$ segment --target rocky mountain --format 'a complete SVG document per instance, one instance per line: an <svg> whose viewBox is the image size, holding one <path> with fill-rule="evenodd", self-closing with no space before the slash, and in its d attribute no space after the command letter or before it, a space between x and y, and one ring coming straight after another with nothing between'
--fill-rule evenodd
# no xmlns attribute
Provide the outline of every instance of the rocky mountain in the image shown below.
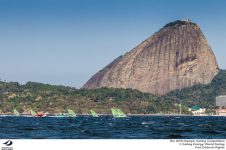
<svg viewBox="0 0 226 150"><path fill-rule="evenodd" d="M188 20L185 21L177 20L166 25L153 35L144 41L136 47L122 56L119 57L112 62L89 79L87 83L82 87L89 89L105 87L122 88L128 88L137 89L141 91L154 94L163 95L171 91L188 87L198 84L209 84L219 71L216 59L206 39L198 25Z"/></svg>

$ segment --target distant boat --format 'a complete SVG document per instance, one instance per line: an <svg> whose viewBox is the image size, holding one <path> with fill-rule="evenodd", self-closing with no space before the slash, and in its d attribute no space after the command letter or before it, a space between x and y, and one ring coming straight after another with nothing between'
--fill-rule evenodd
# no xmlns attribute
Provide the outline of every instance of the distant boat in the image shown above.
<svg viewBox="0 0 226 150"><path fill-rule="evenodd" d="M126 115L124 114L125 113L120 110L120 109L116 109L120 116L122 117L126 117Z"/></svg>
<svg viewBox="0 0 226 150"><path fill-rule="evenodd" d="M32 116L35 116L37 113L35 111L31 110L30 111Z"/></svg>
<svg viewBox="0 0 226 150"><path fill-rule="evenodd" d="M113 108L111 109L113 117L118 117L118 113L116 109Z"/></svg>
<svg viewBox="0 0 226 150"><path fill-rule="evenodd" d="M15 109L13 111L14 115L19 116L20 115L18 111Z"/></svg>
<svg viewBox="0 0 226 150"><path fill-rule="evenodd" d="M126 117L126 115L119 109L112 108L111 110L112 112L113 117L118 118Z"/></svg>
<svg viewBox="0 0 226 150"><path fill-rule="evenodd" d="M95 117L99 117L97 113L95 111L91 110L90 111L92 116Z"/></svg>
<svg viewBox="0 0 226 150"><path fill-rule="evenodd" d="M31 115L37 117L45 117L47 115L42 112L40 112L36 113L35 111L31 110Z"/></svg>
<svg viewBox="0 0 226 150"><path fill-rule="evenodd" d="M69 109L67 110L68 112L68 116L72 117L76 117L77 116L75 112L73 110Z"/></svg>

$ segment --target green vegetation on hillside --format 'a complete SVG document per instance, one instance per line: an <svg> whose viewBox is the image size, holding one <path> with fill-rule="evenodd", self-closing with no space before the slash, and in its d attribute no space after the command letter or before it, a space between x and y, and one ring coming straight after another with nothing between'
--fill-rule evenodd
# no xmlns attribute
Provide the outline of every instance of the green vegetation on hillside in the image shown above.
<svg viewBox="0 0 226 150"><path fill-rule="evenodd" d="M88 90L86 89L79 89L63 86L58 86L39 83L32 82L22 85L16 82L4 82L0 81L0 113L11 113L15 109L20 112L29 113L29 110L39 111L43 111L51 113L66 113L68 108L75 111L79 114L86 113L90 113L91 108L98 113L111 113L111 108L119 108L128 115L128 113L135 114L160 113L178 113L180 100L182 103L183 113L188 113L188 108L194 105L198 105L202 107L205 107L211 110L215 107L215 96L226 94L226 71L221 70L209 85L196 85L190 88L187 88L180 90L173 91L164 96L157 96L131 89L124 89L104 88Z"/></svg>
<svg viewBox="0 0 226 150"><path fill-rule="evenodd" d="M169 23L164 26L163 28L170 27L172 27L176 25L186 25L187 24L196 25L196 23L185 21L179 20L175 20L177 21L171 22Z"/></svg>
<svg viewBox="0 0 226 150"><path fill-rule="evenodd" d="M209 109L215 108L215 100L218 95L226 95L226 70L220 70L218 74L215 77L210 84L205 85L199 84L192 87L191 88L187 88L180 90L173 91L162 97L162 98L166 100L170 100L175 102L179 102L180 99L183 103L183 105L190 106L198 105L202 107L211 108Z"/></svg>
<svg viewBox="0 0 226 150"><path fill-rule="evenodd" d="M45 84L30 82L24 85L21 85L15 82L0 82L0 110L4 113L9 113L16 109L20 112L28 113L30 109L37 111L43 111L51 113L66 113L68 108L75 110L79 114L86 113L90 113L91 108L98 113L106 113L111 114L111 108L118 108L122 109L126 113L138 114L153 113L159 113L157 112L168 113L172 112L176 113L178 112L178 108L169 102L162 100L158 100L159 97L149 94L141 92L137 90L128 89L124 89L104 88L88 90L86 89L78 89L69 87L61 86L56 86Z"/></svg>

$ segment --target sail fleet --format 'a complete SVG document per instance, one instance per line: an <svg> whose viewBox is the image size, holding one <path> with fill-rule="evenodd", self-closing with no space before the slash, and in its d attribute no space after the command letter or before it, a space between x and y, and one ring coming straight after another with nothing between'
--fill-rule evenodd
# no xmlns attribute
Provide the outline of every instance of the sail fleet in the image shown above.
<svg viewBox="0 0 226 150"><path fill-rule="evenodd" d="M34 110L30 110L30 114L24 115L25 114L21 114L15 109L13 109L13 115L11 116L21 116L36 117L77 117L77 114L71 109L67 109L67 113L60 113L52 115L48 114L49 113L39 112L35 112ZM125 113L121 110L117 108L112 108L111 111L113 117L116 118L120 118L127 117ZM97 114L94 110L90 110L90 115L93 117L98 117L101 116Z"/></svg>

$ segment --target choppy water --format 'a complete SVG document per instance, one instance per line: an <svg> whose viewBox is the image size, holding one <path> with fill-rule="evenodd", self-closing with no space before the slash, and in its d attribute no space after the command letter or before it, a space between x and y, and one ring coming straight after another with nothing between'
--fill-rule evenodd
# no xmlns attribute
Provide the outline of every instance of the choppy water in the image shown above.
<svg viewBox="0 0 226 150"><path fill-rule="evenodd" d="M177 138L184 139L213 139L226 139L226 117L205 117L179 116L132 116L125 118L112 118L112 116L106 116L95 118L88 116L81 116L73 118L63 118L47 117L43 118L31 117L11 117L0 117L0 138L11 139L34 139L32 138L39 139L85 139L173 139Z"/></svg>

